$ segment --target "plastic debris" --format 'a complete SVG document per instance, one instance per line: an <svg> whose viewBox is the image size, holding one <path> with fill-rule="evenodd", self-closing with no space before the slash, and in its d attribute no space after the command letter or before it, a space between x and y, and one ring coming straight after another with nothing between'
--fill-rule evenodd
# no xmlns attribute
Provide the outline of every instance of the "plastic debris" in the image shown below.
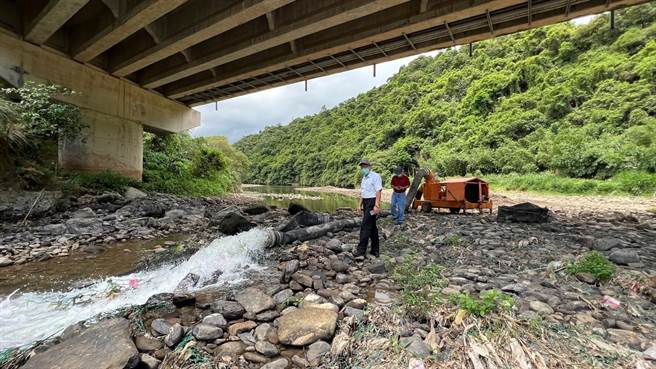
<svg viewBox="0 0 656 369"><path fill-rule="evenodd" d="M139 288L139 281L135 278L131 278L133 279L129 279L128 283L131 288L135 289Z"/></svg>
<svg viewBox="0 0 656 369"><path fill-rule="evenodd" d="M425 367L423 361L418 359L410 359L408 367L408 369L425 369Z"/></svg>
<svg viewBox="0 0 656 369"><path fill-rule="evenodd" d="M609 296L605 295L600 302L602 306L611 309L616 309L620 307L620 301L616 299Z"/></svg>

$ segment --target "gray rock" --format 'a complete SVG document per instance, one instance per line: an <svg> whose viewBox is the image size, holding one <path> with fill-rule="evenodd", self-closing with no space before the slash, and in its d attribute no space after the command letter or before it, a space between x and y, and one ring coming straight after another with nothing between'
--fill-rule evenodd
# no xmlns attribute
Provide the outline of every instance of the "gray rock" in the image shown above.
<svg viewBox="0 0 656 369"><path fill-rule="evenodd" d="M67 229L69 233L78 234L89 234L98 235L103 232L103 228L102 221L95 218L74 218L68 220L65 222Z"/></svg>
<svg viewBox="0 0 656 369"><path fill-rule="evenodd" d="M136 367L140 360L139 354L130 336L129 321L123 318L118 318L103 321L64 341L30 358L22 369L52 369L56 368L77 369L88 369L92 363L93 368L102 369L130 369Z"/></svg>
<svg viewBox="0 0 656 369"><path fill-rule="evenodd" d="M386 273L386 268L384 262L380 261L372 264L367 268L371 274L382 274Z"/></svg>
<svg viewBox="0 0 656 369"><path fill-rule="evenodd" d="M129 200L133 200L147 197L148 195L145 193L133 187L127 187L125 191L124 197Z"/></svg>
<svg viewBox="0 0 656 369"><path fill-rule="evenodd" d="M263 364L268 362L269 358L256 352L245 352L243 355L244 359L245 359L250 362L254 363Z"/></svg>
<svg viewBox="0 0 656 369"><path fill-rule="evenodd" d="M512 283L514 284L509 284L502 287L501 290L504 292L508 292L520 295L527 290L526 286L523 285L518 283Z"/></svg>
<svg viewBox="0 0 656 369"><path fill-rule="evenodd" d="M601 238L603 239L598 239L594 241L591 245L593 249L600 251L606 251L623 246L623 242L619 239L615 238Z"/></svg>
<svg viewBox="0 0 656 369"><path fill-rule="evenodd" d="M268 323L264 323L256 327L255 332L255 338L259 341L267 341L276 344L278 343L278 339L276 329L272 325Z"/></svg>
<svg viewBox="0 0 656 369"><path fill-rule="evenodd" d="M348 306L343 310L343 312L344 316L351 317L355 317L356 320L360 320L364 318L364 312L365 311Z"/></svg>
<svg viewBox="0 0 656 369"><path fill-rule="evenodd" d="M255 345L255 347L256 351L267 357L273 357L279 354L279 351L277 347L271 343L267 341L258 341Z"/></svg>
<svg viewBox="0 0 656 369"><path fill-rule="evenodd" d="M299 269L300 265L300 264L299 260L293 259L295 260L290 260L286 263L284 272L281 276L281 278L280 282L283 283L288 283L292 280L292 275Z"/></svg>
<svg viewBox="0 0 656 369"><path fill-rule="evenodd" d="M400 343L403 348L414 356L420 358L424 358L430 356L430 349L418 335L414 335L409 337L403 337L400 339Z"/></svg>
<svg viewBox="0 0 656 369"><path fill-rule="evenodd" d="M65 234L68 230L68 229L65 224L58 223L56 224L49 224L42 227L41 228L40 232L45 234L52 235L60 235Z"/></svg>
<svg viewBox="0 0 656 369"><path fill-rule="evenodd" d="M349 278L348 275L342 273L338 273L335 277L335 281L340 284L344 284L349 282Z"/></svg>
<svg viewBox="0 0 656 369"><path fill-rule="evenodd" d="M219 338L223 335L223 331L221 328L206 324L201 323L193 327L192 334L196 339L206 341L210 341Z"/></svg>
<svg viewBox="0 0 656 369"><path fill-rule="evenodd" d="M141 366L145 368L146 369L156 369L160 366L161 361L147 354L141 354L140 356L140 360Z"/></svg>
<svg viewBox="0 0 656 369"><path fill-rule="evenodd" d="M273 299L268 295L263 292L259 289L254 287L250 287L243 290L236 294L235 299L239 304L243 306L246 311L250 313L256 314L269 309L275 307L275 303Z"/></svg>
<svg viewBox="0 0 656 369"><path fill-rule="evenodd" d="M285 358L280 358L270 363L266 364L259 369L286 369L289 364L288 360Z"/></svg>
<svg viewBox="0 0 656 369"><path fill-rule="evenodd" d="M627 265L632 263L636 263L640 262L640 258L636 250L630 249L616 249L612 251L608 258L613 262L620 265Z"/></svg>
<svg viewBox="0 0 656 369"><path fill-rule="evenodd" d="M269 322L277 318L280 314L275 310L268 310L258 314L255 316L255 320L262 322Z"/></svg>
<svg viewBox="0 0 656 369"><path fill-rule="evenodd" d="M173 348L181 342L184 335L184 329L180 324L176 323L170 328L169 332L164 339L164 343L169 347Z"/></svg>
<svg viewBox="0 0 656 369"><path fill-rule="evenodd" d="M306 353L306 358L310 363L311 365L315 366L319 364L321 357L330 352L331 348L331 345L324 341L317 341L309 346L308 350Z"/></svg>
<svg viewBox="0 0 656 369"><path fill-rule="evenodd" d="M232 235L246 231L256 226L255 224L251 222L241 214L239 208L232 206L217 212L208 209L205 213L205 217L209 219L210 225L218 227L219 231L225 234Z"/></svg>
<svg viewBox="0 0 656 369"><path fill-rule="evenodd" d="M543 302L539 301L531 301L529 304L530 309L542 315L546 315L553 314L554 310L547 304Z"/></svg>
<svg viewBox="0 0 656 369"><path fill-rule="evenodd" d="M0 191L0 220L22 220L29 212L31 217L35 218L43 216L54 211L55 207L62 197L62 193L58 191Z"/></svg>
<svg viewBox="0 0 656 369"><path fill-rule="evenodd" d="M342 252L342 242L338 239L333 238L326 243L326 248L337 253L338 253Z"/></svg>
<svg viewBox="0 0 656 369"><path fill-rule="evenodd" d="M224 329L226 329L228 325L228 324L225 318L219 313L213 313L203 318L202 323L217 327Z"/></svg>
<svg viewBox="0 0 656 369"><path fill-rule="evenodd" d="M349 268L348 264L345 263L345 262L338 260L336 260L331 263L331 267L335 272L342 273L347 272Z"/></svg>
<svg viewBox="0 0 656 369"><path fill-rule="evenodd" d="M220 313L225 319L230 320L238 319L242 317L245 311L242 305L236 302L232 301L219 300L212 303L210 308L214 312Z"/></svg>
<svg viewBox="0 0 656 369"><path fill-rule="evenodd" d="M4 257L0 257L0 267L8 266L14 264L14 262L8 257L6 257L2 256Z"/></svg>
<svg viewBox="0 0 656 369"><path fill-rule="evenodd" d="M291 311L282 316L278 321L278 337L281 343L289 345L300 346L305 346L321 339L330 340L334 334L337 320L337 314L333 311L325 309L309 308L302 308Z"/></svg>
<svg viewBox="0 0 656 369"><path fill-rule="evenodd" d="M171 324L166 321L166 320L160 318L152 321L151 326L152 330L156 333L160 335L164 335L168 334L170 329L171 329Z"/></svg>
<svg viewBox="0 0 656 369"><path fill-rule="evenodd" d="M147 352L154 351L159 349L163 346L161 341L156 338L144 335L139 335L135 337L135 344L138 350L143 352Z"/></svg>
<svg viewBox="0 0 656 369"><path fill-rule="evenodd" d="M240 341L231 341L222 344L215 350L215 354L219 357L224 356L229 356L235 358L244 353L245 348L244 344Z"/></svg>
<svg viewBox="0 0 656 369"><path fill-rule="evenodd" d="M301 271L302 272L297 272L292 275L292 279L301 285L306 287L310 287L310 289L313 285L313 279L311 275L305 272Z"/></svg>
<svg viewBox="0 0 656 369"><path fill-rule="evenodd" d="M167 218L171 219L175 219L180 218L186 215L187 213L185 210L181 209L172 209L167 211L166 211L164 215Z"/></svg>
<svg viewBox="0 0 656 369"><path fill-rule="evenodd" d="M284 303L290 299L294 294L294 292L290 289L285 289L281 291L280 291L273 296L273 300L276 305Z"/></svg>
<svg viewBox="0 0 656 369"><path fill-rule="evenodd" d="M96 216L95 212L92 209L88 208L81 208L83 209L79 209L71 214L71 218L74 219L84 219L95 218Z"/></svg>

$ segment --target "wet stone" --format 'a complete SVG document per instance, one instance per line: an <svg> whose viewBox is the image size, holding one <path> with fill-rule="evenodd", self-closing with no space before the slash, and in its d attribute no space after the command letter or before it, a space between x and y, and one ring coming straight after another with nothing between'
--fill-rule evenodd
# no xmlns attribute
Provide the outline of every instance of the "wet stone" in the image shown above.
<svg viewBox="0 0 656 369"><path fill-rule="evenodd" d="M164 335L168 334L171 327L170 323L163 319L159 318L152 321L151 326L152 330L159 335Z"/></svg>
<svg viewBox="0 0 656 369"><path fill-rule="evenodd" d="M277 347L273 344L269 342L265 341L258 341L255 345L255 347L256 351L265 356L270 358L275 356L278 355L279 351Z"/></svg>
<svg viewBox="0 0 656 369"><path fill-rule="evenodd" d="M192 330L192 334L196 339L204 341L210 341L219 338L223 335L223 331L221 328L206 324L201 323L195 326Z"/></svg>

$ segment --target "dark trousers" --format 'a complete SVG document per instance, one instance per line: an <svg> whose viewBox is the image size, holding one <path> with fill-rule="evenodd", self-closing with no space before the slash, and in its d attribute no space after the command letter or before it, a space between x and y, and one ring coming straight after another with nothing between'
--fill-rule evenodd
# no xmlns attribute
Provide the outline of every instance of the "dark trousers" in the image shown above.
<svg viewBox="0 0 656 369"><path fill-rule="evenodd" d="M360 230L360 240L356 250L357 255L364 255L366 252L368 241L371 240L371 244L370 255L379 256L379 239L377 225L376 226L377 215L371 215L375 204L375 198L370 198L368 199L363 199L363 217Z"/></svg>

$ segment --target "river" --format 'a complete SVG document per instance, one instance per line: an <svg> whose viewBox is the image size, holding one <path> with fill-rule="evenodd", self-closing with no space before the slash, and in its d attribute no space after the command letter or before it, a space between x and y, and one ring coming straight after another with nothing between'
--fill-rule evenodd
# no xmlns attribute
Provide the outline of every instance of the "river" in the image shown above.
<svg viewBox="0 0 656 369"><path fill-rule="evenodd" d="M292 186L266 185L243 185L242 190L246 193L253 196L266 205L286 208L290 202L296 203L301 205L312 211L319 212L334 213L340 208L356 208L357 204L357 199L341 194L309 191Z"/></svg>

